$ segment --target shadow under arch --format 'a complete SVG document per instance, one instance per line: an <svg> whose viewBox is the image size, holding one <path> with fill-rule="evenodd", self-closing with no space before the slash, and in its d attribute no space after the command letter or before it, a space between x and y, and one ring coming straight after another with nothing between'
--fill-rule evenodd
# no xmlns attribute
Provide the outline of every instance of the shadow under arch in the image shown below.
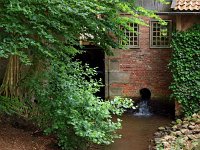
<svg viewBox="0 0 200 150"><path fill-rule="evenodd" d="M141 100L150 100L151 96L151 91L147 88L144 88L140 89L139 93L140 91Z"/></svg>

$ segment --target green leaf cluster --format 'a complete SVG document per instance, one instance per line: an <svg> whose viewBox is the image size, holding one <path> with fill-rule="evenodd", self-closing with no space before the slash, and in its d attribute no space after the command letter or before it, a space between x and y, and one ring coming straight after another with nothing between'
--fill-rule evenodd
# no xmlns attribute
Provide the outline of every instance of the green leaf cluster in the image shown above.
<svg viewBox="0 0 200 150"><path fill-rule="evenodd" d="M18 99L14 98L13 99L5 97L6 96L0 96L0 114L8 114L10 115L15 114L22 115L24 111L26 108L25 104L24 102L20 102Z"/></svg>
<svg viewBox="0 0 200 150"><path fill-rule="evenodd" d="M77 52L75 47L79 46L80 37L82 36L89 41L91 41L105 50L109 53L111 48L116 48L120 46L119 42L112 37L125 37L122 31L118 30L120 25L127 27L127 22L133 22L144 25L148 25L138 16L140 15L152 17L161 20L152 11L148 11L140 7L136 7L134 4L134 0L129 1L115 0L5 0L0 0L0 29L1 33L0 40L0 57L8 57L11 55L16 55L20 56L21 61L27 64L31 64L30 58L30 54L42 59L55 59L60 60L67 55L72 55ZM131 14L128 16L120 16L119 13L126 13Z"/></svg>
<svg viewBox="0 0 200 150"><path fill-rule="evenodd" d="M113 142L115 138L121 137L116 133L116 130L121 128L121 120L118 119L115 123L112 119L112 115L120 115L124 112L126 108L131 108L133 104L132 100L117 97L112 101L105 101L93 95L99 90L100 84L91 77L97 73L92 69L87 66L83 67L77 62L62 64L64 63L56 63L54 62L46 73L47 74L36 79L31 78L28 85L34 92L35 98L37 101L37 114L36 119L45 130L47 134L53 133L58 137L59 145L64 149L86 149L90 142L98 144L109 144Z"/></svg>
<svg viewBox="0 0 200 150"><path fill-rule="evenodd" d="M112 114L121 114L126 107L131 107L132 103L130 100L117 97L114 101L104 101L94 96L94 93L97 92L101 84L93 79L95 72L87 66L83 67L81 63L77 62L72 59L74 55L79 52L80 46L80 38L83 38L101 48L110 54L111 50L123 46L115 39L119 38L126 39L124 32L119 29L120 25L129 28L126 24L131 22L143 25L148 24L140 18L143 16L151 17L161 21L161 19L155 15L153 11L148 11L143 8L135 6L134 0L0 0L0 57L8 58L13 55L19 56L21 62L33 66L27 67L22 66L21 75L24 78L20 80L19 86L23 85L25 90L21 93L24 99L28 99L33 118L44 128L47 133L54 133L58 137L60 146L64 149L84 149L88 142L100 144L108 144L118 137L115 130L120 128L120 121L112 122ZM120 13L130 14L121 16Z"/></svg>
<svg viewBox="0 0 200 150"><path fill-rule="evenodd" d="M184 32L177 32L173 34L172 45L171 43L173 50L173 55L170 64L171 69L173 76L173 81L170 87L170 88L173 92L172 97L176 100L182 105L185 115L190 115L199 111L200 111L200 26L199 24L194 26L190 29Z"/></svg>

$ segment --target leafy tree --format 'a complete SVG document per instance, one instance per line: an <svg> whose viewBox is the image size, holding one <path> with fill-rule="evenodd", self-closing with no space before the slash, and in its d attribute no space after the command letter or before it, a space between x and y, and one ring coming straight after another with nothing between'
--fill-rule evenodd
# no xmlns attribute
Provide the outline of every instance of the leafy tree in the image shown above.
<svg viewBox="0 0 200 150"><path fill-rule="evenodd" d="M32 115L45 130L48 133L54 133L58 136L60 145L64 149L83 149L86 142L90 141L100 144L108 144L112 142L114 138L118 137L114 131L120 127L120 121L115 122L111 121L111 114L121 114L124 110L122 106L126 108L132 106L129 100L118 98L112 101L103 101L93 95L100 86L98 82L91 79L94 74L94 70L83 66L79 63L71 60L78 52L80 37L83 37L102 48L109 54L113 48L121 47L116 38L126 39L123 33L118 26L123 26L128 29L127 23L132 22L144 25L148 25L139 17L143 15L161 20L155 14L140 7L136 7L133 0L5 0L0 0L0 57L4 57L9 59L3 83L0 90L1 94L7 97L23 100L36 101L37 103L36 107L30 104ZM120 16L119 13L126 13L131 14L128 16Z"/></svg>
<svg viewBox="0 0 200 150"><path fill-rule="evenodd" d="M6 0L8 1L1 0L0 3L1 11L0 9L1 35L0 56L6 58L12 55L20 56L21 61L30 64L29 57L30 53L35 56L47 59L61 59L74 53L74 47L79 45L79 40L80 34L84 35L90 41L95 43L106 50L113 48L119 47L119 43L113 39L113 34L117 37L122 36L122 31L118 30L120 25L127 27L127 22L133 22L144 25L146 23L138 16L145 15L159 19L155 14L140 7L135 7L133 1L107 0L23 0L25 1L17 0ZM119 15L120 12L130 14L129 17Z"/></svg>
<svg viewBox="0 0 200 150"><path fill-rule="evenodd" d="M0 0L0 26L1 30L0 47L0 57L5 57L10 59L10 65L8 65L7 72L12 72L12 78L6 74L2 87L1 93L5 95L15 96L15 97L20 95L20 90L17 86L20 79L20 70L15 68L20 68L20 64L17 63L19 58L24 64L31 64L36 58L40 60L52 59L57 61L61 61L65 58L75 54L77 50L75 47L79 46L80 34L103 49L108 53L111 48L115 48L120 46L116 39L112 36L125 39L123 33L119 30L119 26L125 26L127 29L127 22L133 22L144 25L145 23L139 16L143 15L160 19L152 12L144 9L140 7L136 7L133 0L122 0L124 1L116 0L28 0L24 1L18 0ZM130 17L118 15L120 12L130 14ZM9 56L16 56L14 58Z"/></svg>

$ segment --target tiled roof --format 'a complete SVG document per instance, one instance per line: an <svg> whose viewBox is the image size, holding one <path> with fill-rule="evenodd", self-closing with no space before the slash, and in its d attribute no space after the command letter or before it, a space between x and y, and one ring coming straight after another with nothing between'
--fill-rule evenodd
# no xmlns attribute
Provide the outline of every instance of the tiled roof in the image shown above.
<svg viewBox="0 0 200 150"><path fill-rule="evenodd" d="M200 0L173 0L171 8L175 9L173 10L186 11L200 11Z"/></svg>

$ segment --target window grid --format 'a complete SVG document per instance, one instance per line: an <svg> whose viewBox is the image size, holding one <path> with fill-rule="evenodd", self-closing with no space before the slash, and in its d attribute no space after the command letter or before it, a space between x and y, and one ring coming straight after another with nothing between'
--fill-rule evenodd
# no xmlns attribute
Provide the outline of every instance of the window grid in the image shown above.
<svg viewBox="0 0 200 150"><path fill-rule="evenodd" d="M127 23L129 24L127 25L133 29L133 31L131 31L122 27L121 28L123 31L124 29L124 34L127 38L127 43L126 43L121 40L121 44L124 45L125 45L129 48L139 48L139 38L138 31L139 33L139 28L138 24L132 23Z"/></svg>
<svg viewBox="0 0 200 150"><path fill-rule="evenodd" d="M151 43L150 47L153 48L169 48L170 46L171 36L171 32L172 24L170 20L167 20L169 21L165 21L167 22L167 26L164 26L160 25L158 21L151 21L150 39Z"/></svg>

